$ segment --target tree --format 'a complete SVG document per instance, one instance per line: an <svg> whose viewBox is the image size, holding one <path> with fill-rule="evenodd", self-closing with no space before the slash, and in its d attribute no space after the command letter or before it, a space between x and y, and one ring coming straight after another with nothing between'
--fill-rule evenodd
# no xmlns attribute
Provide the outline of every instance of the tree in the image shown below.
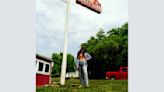
<svg viewBox="0 0 164 92"><path fill-rule="evenodd" d="M108 31L106 35L104 31L101 27L99 30L96 35L96 37L92 37L85 43L80 44L83 45L87 51L88 52L92 55L93 58L92 59L89 63L88 61L88 71L91 72L90 75L90 77L94 78L95 77L104 78L105 76L105 72L109 70L115 71L113 70L118 70L120 66L127 66L128 64L128 23L126 23L120 27L116 28L114 28Z"/></svg>
<svg viewBox="0 0 164 92"><path fill-rule="evenodd" d="M105 33L103 29L101 28L100 28L96 35L99 40L103 39L105 37Z"/></svg>
<svg viewBox="0 0 164 92"><path fill-rule="evenodd" d="M54 61L54 65L52 69L52 75L57 74L55 75L59 75L61 70L62 56L60 54L54 53L52 55L52 60Z"/></svg>
<svg viewBox="0 0 164 92"><path fill-rule="evenodd" d="M52 69L52 75L55 76L53 75L58 75L59 76L61 72L61 67L63 55L63 53L58 53L60 54L56 53L53 53L52 56L52 60L54 61L54 65ZM69 72L74 72L75 70L75 63L74 56L70 54L67 54L67 67L66 71Z"/></svg>
<svg viewBox="0 0 164 92"><path fill-rule="evenodd" d="M69 54L67 54L67 70L66 68L67 72L74 72L75 70L75 60L73 55Z"/></svg>

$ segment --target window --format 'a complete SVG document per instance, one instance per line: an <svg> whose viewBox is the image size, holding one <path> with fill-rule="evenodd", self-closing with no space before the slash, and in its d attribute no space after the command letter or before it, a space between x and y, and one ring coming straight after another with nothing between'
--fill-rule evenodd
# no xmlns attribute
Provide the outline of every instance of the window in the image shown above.
<svg viewBox="0 0 164 92"><path fill-rule="evenodd" d="M45 72L49 72L49 64L46 64Z"/></svg>
<svg viewBox="0 0 164 92"><path fill-rule="evenodd" d="M43 71L43 63L39 62L39 67L38 71Z"/></svg>
<svg viewBox="0 0 164 92"><path fill-rule="evenodd" d="M124 72L128 72L128 69L126 68L122 68L123 73Z"/></svg>

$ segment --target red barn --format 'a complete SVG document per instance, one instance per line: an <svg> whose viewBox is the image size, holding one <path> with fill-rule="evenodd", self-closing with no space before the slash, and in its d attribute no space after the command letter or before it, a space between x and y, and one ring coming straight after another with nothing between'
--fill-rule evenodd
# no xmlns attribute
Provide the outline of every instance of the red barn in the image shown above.
<svg viewBox="0 0 164 92"><path fill-rule="evenodd" d="M51 83L51 72L53 65L53 63L51 59L40 55L38 54L36 54L36 67L35 65L36 69L36 86L43 86L47 85Z"/></svg>

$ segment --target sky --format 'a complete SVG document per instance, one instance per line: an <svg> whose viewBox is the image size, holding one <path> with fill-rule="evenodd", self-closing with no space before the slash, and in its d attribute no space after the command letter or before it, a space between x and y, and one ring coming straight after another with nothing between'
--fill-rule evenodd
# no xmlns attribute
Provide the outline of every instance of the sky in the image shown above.
<svg viewBox="0 0 164 92"><path fill-rule="evenodd" d="M68 45L67 49L68 53L70 53L75 56L80 48L80 44L86 42L91 36L95 36L96 34L99 30L101 27L106 32L113 28L118 27L119 27L128 21L128 0L97 0L101 3L102 9L102 13L98 14L78 4L76 4L75 0L70 0L70 7L68 33ZM66 0L36 0L36 53L43 55L47 57L51 57L53 52L54 53L58 53L63 52L64 44L64 36L65 26L66 6Z"/></svg>

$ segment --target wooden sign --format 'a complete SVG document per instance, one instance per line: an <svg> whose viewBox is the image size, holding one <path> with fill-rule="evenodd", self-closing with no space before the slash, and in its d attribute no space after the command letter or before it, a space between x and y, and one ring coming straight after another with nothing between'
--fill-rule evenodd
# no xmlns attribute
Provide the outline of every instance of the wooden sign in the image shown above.
<svg viewBox="0 0 164 92"><path fill-rule="evenodd" d="M99 0L76 0L76 3L88 8L89 9L98 13L99 15L101 13L102 9L101 8L101 4L97 1Z"/></svg>

